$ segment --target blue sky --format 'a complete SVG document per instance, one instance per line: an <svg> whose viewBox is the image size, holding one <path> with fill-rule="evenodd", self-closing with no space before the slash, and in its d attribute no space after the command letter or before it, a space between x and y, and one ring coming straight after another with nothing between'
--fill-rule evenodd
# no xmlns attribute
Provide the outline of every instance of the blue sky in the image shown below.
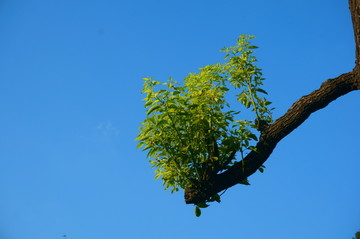
<svg viewBox="0 0 360 239"><path fill-rule="evenodd" d="M215 204L205 210L200 218L194 217L193 206L184 204L182 192L172 194L162 189L161 181L154 181L154 174L144 152L137 149L135 140L139 124L145 117L141 92L142 78L151 76L163 82L171 76L179 80L200 67L221 61L223 56L218 50L234 44L237 37L242 34L256 35L254 43L260 47L256 54L267 81L265 87L274 106L274 119L278 118L300 97L318 88L324 80L352 70L354 63L354 41L347 1L324 0L300 1L266 0L250 1L236 0L210 1L198 0L194 1L96 0L89 1L1 0L0 6L0 239L61 239L64 234L69 239L217 238L276 239L325 238L329 239L350 238L360 227L359 133L360 94L356 92L348 94L312 116L289 136L282 140L266 163L265 174L255 174L250 178L251 186L235 186L225 193L220 204Z"/></svg>

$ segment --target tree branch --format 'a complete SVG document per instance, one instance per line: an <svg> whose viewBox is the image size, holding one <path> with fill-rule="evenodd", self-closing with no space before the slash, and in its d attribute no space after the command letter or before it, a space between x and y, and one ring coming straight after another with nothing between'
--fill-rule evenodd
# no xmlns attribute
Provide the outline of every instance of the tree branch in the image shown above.
<svg viewBox="0 0 360 239"><path fill-rule="evenodd" d="M302 97L292 105L290 109L281 117L263 131L260 137L260 141L256 145L257 151L252 151L241 161L235 164L224 172L217 175L206 185L202 185L201 188L197 187L190 187L185 190L185 201L189 204L196 204L208 199L213 195L222 191L239 183L257 171L260 166L266 161L273 151L279 141L289 134L306 120L312 113L325 107L331 102L343 95L355 90L359 90L359 77L354 78L354 73L350 72L341 75L336 78L325 81L318 90L314 91L308 95Z"/></svg>
<svg viewBox="0 0 360 239"><path fill-rule="evenodd" d="M356 59L355 64L358 65L359 65L359 60L360 48L359 50L360 44L360 1L358 0L349 0L349 7L352 19L352 21L354 32L354 36L356 48L355 50L356 54L355 53Z"/></svg>
<svg viewBox="0 0 360 239"><path fill-rule="evenodd" d="M185 189L185 201L189 204L196 204L205 201L215 194L220 192L239 183L257 171L262 164L266 161L273 151L279 141L290 133L300 125L313 113L327 106L330 102L334 101L341 96L346 94L352 91L360 89L360 48L360 0L349 0L349 6L351 14L354 31L354 35L356 46L356 66L352 72L346 73L334 78L323 82L319 89L314 91L308 95L302 97L292 105L288 111L271 125L267 126L261 133L260 139L256 146L256 152L252 151L241 161L235 164L224 172L216 175L204 184L207 185L196 186L194 185Z"/></svg>

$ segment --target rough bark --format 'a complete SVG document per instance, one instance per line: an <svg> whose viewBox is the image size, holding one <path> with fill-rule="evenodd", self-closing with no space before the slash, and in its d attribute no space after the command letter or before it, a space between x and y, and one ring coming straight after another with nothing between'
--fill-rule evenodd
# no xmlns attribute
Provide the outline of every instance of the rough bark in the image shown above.
<svg viewBox="0 0 360 239"><path fill-rule="evenodd" d="M354 33L355 44L356 48L355 51L356 55L356 59L355 64L358 65L359 63L359 58L360 50L359 52L360 42L360 4L358 0L349 0L349 7L351 15L353 25Z"/></svg>
<svg viewBox="0 0 360 239"><path fill-rule="evenodd" d="M302 97L292 105L288 111L281 117L276 120L273 124L268 126L261 134L260 139L256 146L257 150L251 152L241 161L235 164L230 168L223 172L214 176L211 180L200 186L193 186L185 189L185 202L189 204L196 204L208 200L211 196L239 183L257 171L262 164L268 159L279 141L290 133L300 125L313 113L325 107L330 103L340 97L352 91L360 89L360 48L360 0L349 0L349 6L353 24L356 47L355 51L356 61L356 65L352 72L345 73L335 78L327 80L321 84L320 88L307 95Z"/></svg>

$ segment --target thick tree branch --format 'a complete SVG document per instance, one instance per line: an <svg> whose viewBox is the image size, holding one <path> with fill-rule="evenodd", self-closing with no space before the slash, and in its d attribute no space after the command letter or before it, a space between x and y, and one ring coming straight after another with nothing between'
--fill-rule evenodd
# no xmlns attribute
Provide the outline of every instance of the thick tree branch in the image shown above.
<svg viewBox="0 0 360 239"><path fill-rule="evenodd" d="M256 146L257 151L252 151L241 161L235 164L224 172L216 175L203 185L198 186L194 185L185 189L185 201L189 204L196 204L204 201L208 199L213 195L222 191L239 183L257 171L262 164L266 161L273 151L279 141L290 133L300 125L313 113L325 107L331 102L344 95L352 91L360 89L360 48L360 0L349 0L349 6L352 18L356 47L356 66L352 72L346 73L334 78L323 82L319 89L314 91L308 95L302 97L296 102L292 106L283 116L276 120L273 124L268 126L261 134L260 139Z"/></svg>
<svg viewBox="0 0 360 239"><path fill-rule="evenodd" d="M354 36L356 48L355 50L356 54L356 59L355 64L357 65L359 64L359 60L360 48L359 50L360 44L360 4L359 0L349 0L349 7L352 19L353 26L354 32Z"/></svg>
<svg viewBox="0 0 360 239"><path fill-rule="evenodd" d="M339 77L325 81L318 90L314 91L308 95L302 97L296 102L292 106L283 116L276 120L273 124L268 126L262 133L259 141L256 146L257 152L253 151L248 154L243 160L235 164L226 171L217 175L206 185L202 185L201 188L190 187L185 190L185 202L191 204L196 204L205 200L213 195L222 191L239 183L257 171L260 166L266 161L276 146L278 142L290 133L300 125L314 112L325 107L331 102L335 100L339 97L355 90L359 90L359 77L354 78L354 73L351 72L340 75Z"/></svg>

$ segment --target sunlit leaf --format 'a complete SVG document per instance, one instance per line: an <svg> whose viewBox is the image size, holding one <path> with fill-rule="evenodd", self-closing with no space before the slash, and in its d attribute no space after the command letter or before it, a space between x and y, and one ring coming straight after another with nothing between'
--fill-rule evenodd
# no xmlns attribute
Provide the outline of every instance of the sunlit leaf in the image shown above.
<svg viewBox="0 0 360 239"><path fill-rule="evenodd" d="M154 105L147 111L147 115L149 115L153 112L161 107L161 105Z"/></svg>

